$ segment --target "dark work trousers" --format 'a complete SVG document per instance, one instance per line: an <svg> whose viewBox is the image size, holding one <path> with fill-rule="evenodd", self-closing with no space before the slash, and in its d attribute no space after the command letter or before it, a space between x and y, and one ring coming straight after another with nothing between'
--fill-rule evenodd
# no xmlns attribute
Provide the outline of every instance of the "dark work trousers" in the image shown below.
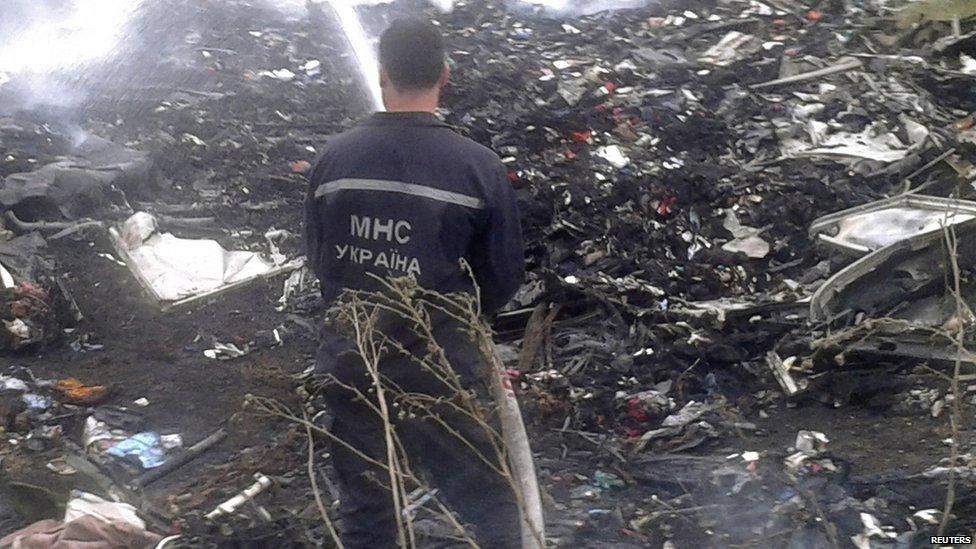
<svg viewBox="0 0 976 549"><path fill-rule="evenodd" d="M413 417L394 417L394 424L412 470L425 473L433 487L439 490L438 497L466 523L474 526L474 536L481 547L505 549L522 547L516 499L509 484L467 445L443 426L420 413ZM333 444L333 465L337 473L340 495L341 538L347 548L396 548L397 529L388 473L340 444ZM386 463L386 446L383 425L377 413L348 389L332 384L323 395L333 415L332 434L381 463ZM372 399L376 393L368 392L370 379L361 359L346 340L325 333L319 350L318 367L320 373L331 373L344 384L352 385ZM380 372L405 392L449 398L445 386L413 361L399 355L386 357L380 364ZM477 367L479 358L456 331L456 336L437 339L445 348L464 385L485 397L488 366ZM484 429L465 416L442 405L435 412L482 455L494 461L496 454ZM394 407L395 393L388 393L386 400L393 416L402 406Z"/></svg>

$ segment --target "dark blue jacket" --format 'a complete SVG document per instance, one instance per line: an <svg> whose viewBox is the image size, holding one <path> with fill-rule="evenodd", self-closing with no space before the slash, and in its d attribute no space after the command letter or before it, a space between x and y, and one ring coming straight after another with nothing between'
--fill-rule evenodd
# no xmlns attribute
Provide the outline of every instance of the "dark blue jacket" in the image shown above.
<svg viewBox="0 0 976 549"><path fill-rule="evenodd" d="M481 292L483 309L488 313L509 302L521 283L524 272L523 245L515 197L503 165L492 151L454 132L450 127L429 113L377 113L355 128L330 139L312 173L306 204L306 234L308 260L321 283L322 295L329 304L346 288L375 289L366 273L384 276L414 275L421 286L444 293L471 290L470 276L463 271L458 260L464 257L472 267Z"/></svg>

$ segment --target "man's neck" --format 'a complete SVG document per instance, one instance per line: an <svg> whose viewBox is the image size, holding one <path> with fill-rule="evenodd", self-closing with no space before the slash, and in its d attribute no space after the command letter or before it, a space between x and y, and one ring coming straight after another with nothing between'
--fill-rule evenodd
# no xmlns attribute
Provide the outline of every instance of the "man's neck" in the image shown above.
<svg viewBox="0 0 976 549"><path fill-rule="evenodd" d="M384 97L384 102L387 112L423 112L436 113L439 102L439 94L435 91L424 92L408 93L391 92Z"/></svg>

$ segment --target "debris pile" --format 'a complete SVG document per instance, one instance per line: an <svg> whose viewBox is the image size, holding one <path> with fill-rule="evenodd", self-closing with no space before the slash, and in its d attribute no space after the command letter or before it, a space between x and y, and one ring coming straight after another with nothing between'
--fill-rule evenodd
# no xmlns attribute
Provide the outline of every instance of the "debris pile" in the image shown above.
<svg viewBox="0 0 976 549"><path fill-rule="evenodd" d="M143 431L146 421L143 414L134 409L104 404L111 395L111 387L103 385L87 385L74 378L55 380L37 379L29 368L13 367L0 376L3 402L2 413L4 429L10 443L41 453L62 448L63 437L78 442L68 442L69 448L78 444L87 450L90 457L104 466L116 463L131 475L160 466L167 460L167 454L182 447L182 437L178 434L160 435L154 432ZM65 458L56 458L48 463L48 469L63 475L74 475L78 469L65 463ZM75 461L81 456L74 456Z"/></svg>
<svg viewBox="0 0 976 549"><path fill-rule="evenodd" d="M961 356L950 337L933 340L933 328L967 325L947 290L943 227L955 224L964 292L971 258L967 236L975 150L966 135L973 104L959 86L973 81L959 72L960 53L972 51L975 41L930 21L906 33L888 13L867 5L811 12L798 5L737 2L699 7L669 5L583 17L572 21L474 4L460 6L443 18L452 32L455 85L448 94L446 118L501 154L522 197L532 280L521 294L520 309L503 314L498 327L524 349L508 354L528 400L563 457L547 461L553 484L573 486L569 494L600 494L592 469L614 464L636 492L655 486L636 477L657 454L725 448L730 436L764 437L783 405L820 400L835 406L862 406L885 413L935 384L938 401L953 400L941 378L916 369L921 363L949 365ZM856 520L830 515L838 540L882 535L869 508L818 495L798 496L774 513L770 494L749 496L749 505L783 518L784 524L763 523L757 516L715 524L706 518L721 511L693 511L706 543L715 534L734 544L786 529L797 543L817 527L794 514L831 501ZM670 537L661 513L634 528L619 508L605 510L636 544L646 535L660 542ZM880 499L879 482L849 483L852 464L826 471L845 492ZM711 499L703 492L654 505L672 516ZM913 512L909 499L883 498L891 507L884 524L902 524ZM914 33L921 27L942 29L946 37L936 42ZM766 467L747 469L751 459L739 471L766 480L775 474ZM539 302L561 308L554 316L530 314ZM931 530L932 523L915 518L909 537ZM588 526L595 515L583 505L571 506ZM532 317L523 335L513 326ZM895 475L891 485L914 481ZM934 491L945 496L944 478ZM646 513L637 503L629 513Z"/></svg>
<svg viewBox="0 0 976 549"><path fill-rule="evenodd" d="M976 46L971 15L916 20L877 2L808 5L788 0L635 4L635 9L557 13L522 2L457 2L449 13L430 12L447 35L453 69L442 112L448 122L501 155L518 192L527 243L529 278L513 305L496 319L500 353L517 383L536 451L553 541L566 546L725 545L870 546L916 543L937 530L950 481L957 485L951 528L973 528L972 422L945 425L957 405L971 417L972 280L976 181L976 100L971 93ZM291 397L290 375L306 367L323 311L307 272L296 267L306 176L327 137L353 125L370 104L336 20L315 4L295 18L250 2L163 0L139 14L143 40L111 70L93 73L90 95L70 116L50 119L29 108L5 111L4 95L18 88L0 83L0 320L0 346L38 369L115 382L128 393L123 400L70 380L51 386L17 372L1 379L8 454L42 444L59 476L90 460L118 487L168 474L223 439L214 423L185 424L199 444L183 449L152 415L185 413L222 422L251 390L271 388ZM187 538L276 544L327 539L308 485L308 467L334 503L322 454L306 463L305 430L256 423L231 438L239 446L139 502L167 532L181 518ZM216 258L242 258L241 269L213 271L204 287L184 278L176 293L146 292L180 266L153 245L168 242L204 247ZM392 17L431 8L419 1L358 7L368 34L376 34ZM142 379L180 392L158 408ZM75 441L84 461L58 461L64 441ZM246 279L247 292L212 293ZM963 377L948 382L958 361ZM130 404L147 394L152 406Z"/></svg>
<svg viewBox="0 0 976 549"><path fill-rule="evenodd" d="M294 399L287 374L303 369L318 327L314 290L302 266L301 215L306 179L318 146L366 110L335 22L319 8L299 21L267 5L244 1L197 3L176 1L146 3L130 25L140 31L123 56L89 66L69 105L44 106L47 97L24 96L28 77L15 74L0 80L0 316L0 345L42 378L61 378L67 371L81 379L111 380L102 394L69 379L59 384L30 381L4 389L5 443L0 451L4 472L0 495L9 488L36 494L83 488L134 505L155 532L175 532L178 519L190 521L188 529L209 534L214 520L235 524L214 534L229 540L228 528L250 533L262 529L270 546L293 542L299 527L275 531L297 499L279 486L301 490L304 472L294 473L295 456L305 450L290 431L277 434L280 425L251 420L234 422L232 432L220 428L249 391ZM274 474L275 521L233 522L255 506L226 505L204 525L204 515L245 488L252 473ZM53 504L33 514L30 506L0 504L2 534L42 518L62 522ZM157 297L150 280L171 291L176 271L185 274L177 291ZM125 245L125 226L153 229ZM208 262L188 256L189 249L207 253ZM209 452L220 444L232 445L232 451ZM210 358L238 359L226 367Z"/></svg>
<svg viewBox="0 0 976 549"><path fill-rule="evenodd" d="M149 547L161 542L163 538L146 530L146 523L137 515L137 509L128 504L107 501L92 494L74 490L71 500L67 504L63 520L45 520L4 536L0 541L0 546L9 547L54 547L81 543L99 547L117 546L122 547Z"/></svg>

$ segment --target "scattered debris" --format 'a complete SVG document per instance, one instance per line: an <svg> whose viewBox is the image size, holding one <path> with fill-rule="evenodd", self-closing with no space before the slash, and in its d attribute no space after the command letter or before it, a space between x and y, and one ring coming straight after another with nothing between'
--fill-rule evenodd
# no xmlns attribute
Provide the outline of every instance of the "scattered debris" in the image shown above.
<svg viewBox="0 0 976 549"><path fill-rule="evenodd" d="M703 63L724 67L732 64L743 59L756 52L760 47L754 36L735 31L732 31L727 34L716 44L703 53L698 60Z"/></svg>
<svg viewBox="0 0 976 549"><path fill-rule="evenodd" d="M261 278L267 278L299 267L300 263L281 264L276 265L264 260L257 253L242 251L227 251L214 240L192 240L179 238L169 233L159 233L157 219L143 211L131 216L120 228L109 229L117 252L148 293L165 309L186 305L247 284Z"/></svg>
<svg viewBox="0 0 976 549"><path fill-rule="evenodd" d="M150 432L136 434L126 439L117 442L105 450L106 454L118 458L127 458L132 457L137 458L143 469L151 469L162 465L165 460L165 451L182 446L182 442L177 439L171 439L168 445L160 435Z"/></svg>
<svg viewBox="0 0 976 549"><path fill-rule="evenodd" d="M107 501L88 493L73 490L72 499L68 502L63 520L45 520L31 525L21 530L7 535L0 540L0 547L59 547L83 544L94 549L109 549L115 547L142 547L153 546L161 540L162 536L147 531L145 522L138 517L136 509L130 505Z"/></svg>
<svg viewBox="0 0 976 549"><path fill-rule="evenodd" d="M254 473L255 483L245 489L239 494L219 505L212 511L206 515L207 519L212 520L223 515L233 514L239 508L252 500L256 496L268 488L273 484L270 478L260 473Z"/></svg>
<svg viewBox="0 0 976 549"><path fill-rule="evenodd" d="M99 385L93 386L87 386L83 384L78 380L73 378L67 378L67 379L56 381L52 388L63 397L66 402L72 404L89 406L98 404L104 400L109 394L109 387Z"/></svg>
<svg viewBox="0 0 976 549"><path fill-rule="evenodd" d="M945 336L970 333L972 318L945 289L944 226L959 234L963 301L972 309L972 207L976 178L972 19L927 17L901 27L887 4L826 3L815 6L733 0L713 5L633 2L623 11L607 2L568 3L563 11L521 3L460 2L435 16L451 48L453 84L444 91L444 120L501 155L518 194L528 249L526 286L494 326L512 355L505 360L528 420L541 484L550 496L552 544L638 546L782 545L911 544L926 540L941 519L950 470L959 484L952 528L973 529L972 470L948 461L939 442L951 404L943 379L958 360L966 373L974 359ZM191 486L164 498L191 521L179 531L217 545L257 539L268 546L323 542L322 525L307 519L304 459L290 432L247 431L248 446L218 466L180 467L224 435L164 454L162 464L150 469L164 440L155 418L173 408L173 392L199 386L203 397L187 397L187 415L222 421L210 404L240 395L221 384L239 369L246 389L271 387L264 376L275 367L301 369L324 312L308 273L290 267L299 255L304 178L328 137L349 127L373 101L358 84L355 62L331 13L310 2L301 17L278 14L267 4L174 1L146 7L146 16L197 31L170 33L139 19L140 38L153 46L83 75L88 96L77 109L10 106L11 93L24 87L22 74L0 71L0 347L15 360L79 378L77 401L22 370L0 376L0 413L11 458L22 452L46 475L67 481L104 473L137 487L177 470ZM219 510L222 539L201 518L248 483L257 470L278 488L237 497L234 509ZM367 36L418 3L400 2L356 7ZM112 294L136 288L124 265L163 309L184 303L186 315L136 315L129 294ZM162 251L146 241L172 243L164 273L206 266L205 284L192 275L153 279L142 260ZM180 381L157 392L132 380L163 367ZM524 325L538 306L552 313L529 334ZM153 283L179 279L179 289L162 298ZM67 451L84 428L82 459ZM208 259L188 261L187 245L207 252ZM217 291L247 284L247 299ZM112 391L86 402L96 381ZM273 273L289 274L273 285L257 282ZM812 426L832 425L828 442ZM973 452L965 424L961 452ZM131 411L106 404L122 397ZM236 361L218 368L206 357ZM273 357L255 350L283 346ZM269 309L252 319L254 303ZM971 412L971 388L962 403Z"/></svg>
<svg viewBox="0 0 976 549"><path fill-rule="evenodd" d="M902 195L856 207L819 218L811 224L810 233L826 244L842 251L860 256L914 236L942 231L946 227L976 218L976 202L918 195Z"/></svg>
<svg viewBox="0 0 976 549"><path fill-rule="evenodd" d="M132 189L152 184L153 170L148 153L128 149L105 139L90 134L81 143L72 149L72 157L47 164L34 171L6 175L0 190L0 204L5 210L19 212L29 204L32 211L45 213L56 212L69 220L101 212L124 204L124 197L119 190Z"/></svg>
<svg viewBox="0 0 976 549"><path fill-rule="evenodd" d="M751 258L757 259L761 259L767 256L771 249L769 243L758 236L764 229L757 229L741 225L733 210L729 210L726 215L723 227L733 235L734 240L728 242L722 246L722 249L733 253L737 252L742 253Z"/></svg>
<svg viewBox="0 0 976 549"><path fill-rule="evenodd" d="M144 487L151 483L156 481L171 473L204 453L226 438L227 430L219 429L197 443L172 457L158 467L147 471L136 480L136 486ZM182 447L182 438L176 439L176 435L171 437L168 449ZM167 444L163 440L164 447Z"/></svg>
<svg viewBox="0 0 976 549"><path fill-rule="evenodd" d="M242 349L232 343L222 343L216 342L213 349L205 350L203 354L208 358L223 360L230 360L245 356L250 353L250 348L246 345Z"/></svg>

